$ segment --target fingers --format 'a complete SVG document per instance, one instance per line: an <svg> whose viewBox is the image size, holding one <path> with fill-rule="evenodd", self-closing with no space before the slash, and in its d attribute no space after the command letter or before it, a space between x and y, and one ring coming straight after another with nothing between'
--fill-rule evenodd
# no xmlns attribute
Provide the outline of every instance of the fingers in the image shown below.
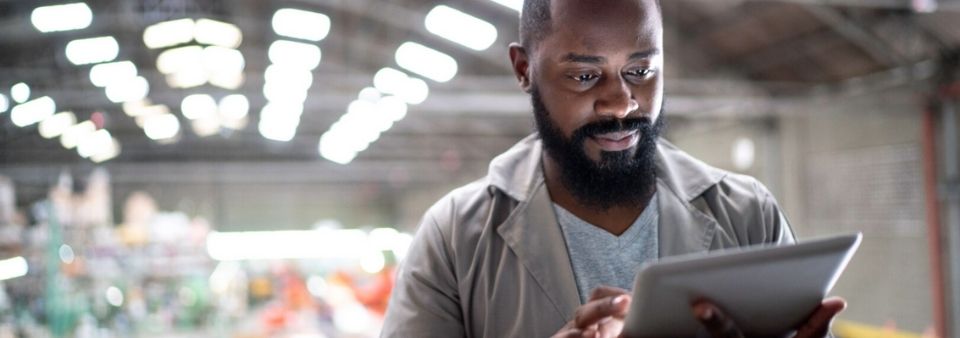
<svg viewBox="0 0 960 338"><path fill-rule="evenodd" d="M569 329L558 333L552 336L552 338L600 338L601 336L597 331L593 330Z"/></svg>
<svg viewBox="0 0 960 338"><path fill-rule="evenodd" d="M824 300L818 308L810 317L807 321L798 331L795 338L821 338L827 336L828 332L833 320L839 312L843 311L846 307L846 301L838 297L832 297Z"/></svg>
<svg viewBox="0 0 960 338"><path fill-rule="evenodd" d="M605 297L590 301L578 308L575 314L574 322L576 328L583 329L587 328L593 325L598 324L609 317L624 318L629 307L630 296L622 294L614 296Z"/></svg>
<svg viewBox="0 0 960 338"><path fill-rule="evenodd" d="M606 297L612 297L624 294L629 294L629 291L620 288L605 286L600 286L593 290L589 299L590 301L600 299Z"/></svg>
<svg viewBox="0 0 960 338"><path fill-rule="evenodd" d="M710 303L705 301L701 301L693 304L693 311L695 318L701 322L704 327L710 334L713 338L743 338L744 336L732 319L723 314L717 307Z"/></svg>

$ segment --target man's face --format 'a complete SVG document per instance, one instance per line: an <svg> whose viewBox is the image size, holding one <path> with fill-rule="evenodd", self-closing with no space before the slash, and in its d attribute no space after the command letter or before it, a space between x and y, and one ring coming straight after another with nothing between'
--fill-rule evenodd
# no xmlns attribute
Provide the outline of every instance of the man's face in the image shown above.
<svg viewBox="0 0 960 338"><path fill-rule="evenodd" d="M658 120L662 106L663 83L662 70L662 30L661 15L654 1L618 0L597 1L555 0L551 3L552 31L529 52L531 86L537 88L551 120L565 138L572 139L576 130L597 122L643 119L649 122ZM607 130L602 133L590 135L583 141L583 150L589 158L599 163L603 153L636 152L641 135L634 129L615 132Z"/></svg>
<svg viewBox="0 0 960 338"><path fill-rule="evenodd" d="M612 0L604 1L574 1L554 0L552 11L552 32L527 54L531 79L527 90L531 93L537 127L548 155L559 165L563 183L582 204L600 209L641 204L655 184L654 161L657 137L664 125L661 116L663 87L662 68L662 30L659 10L653 1Z"/></svg>

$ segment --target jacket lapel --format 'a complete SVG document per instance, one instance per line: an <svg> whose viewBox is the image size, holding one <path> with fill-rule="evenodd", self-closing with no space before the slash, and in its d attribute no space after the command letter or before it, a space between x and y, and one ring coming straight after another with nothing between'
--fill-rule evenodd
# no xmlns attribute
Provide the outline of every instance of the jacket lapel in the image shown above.
<svg viewBox="0 0 960 338"><path fill-rule="evenodd" d="M658 180L658 192L657 197L660 210L659 227L659 257L665 257L705 251L709 249L717 227L716 221L701 212L675 194L662 181Z"/></svg>
<svg viewBox="0 0 960 338"><path fill-rule="evenodd" d="M659 233L660 257L679 255L709 250L718 226L716 220L696 208L693 202L697 199L708 189L717 184L726 174L702 163L676 148L668 142L661 139L658 144L656 163L658 198L660 208Z"/></svg>
<svg viewBox="0 0 960 338"><path fill-rule="evenodd" d="M566 245L554 212L552 208L551 201L541 177L532 190L530 198L519 206L512 216L498 229L500 235L533 277L556 308L564 323L572 318L576 309L581 304Z"/></svg>

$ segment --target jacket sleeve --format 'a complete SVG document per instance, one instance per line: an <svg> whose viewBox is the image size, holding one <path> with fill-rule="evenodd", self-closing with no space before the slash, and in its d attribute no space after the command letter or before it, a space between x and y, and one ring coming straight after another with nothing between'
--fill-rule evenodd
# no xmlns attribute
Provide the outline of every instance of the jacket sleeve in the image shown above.
<svg viewBox="0 0 960 338"><path fill-rule="evenodd" d="M769 242L780 244L794 244L796 239L792 229L787 219L783 213L776 200L772 194L762 183L755 181L754 186L757 191L757 195L760 199L763 222L769 230L770 235Z"/></svg>
<svg viewBox="0 0 960 338"><path fill-rule="evenodd" d="M417 231L415 238L398 272L397 281L390 299L380 337L464 337L465 334L454 267L450 255L449 244L443 235L432 212L428 212Z"/></svg>

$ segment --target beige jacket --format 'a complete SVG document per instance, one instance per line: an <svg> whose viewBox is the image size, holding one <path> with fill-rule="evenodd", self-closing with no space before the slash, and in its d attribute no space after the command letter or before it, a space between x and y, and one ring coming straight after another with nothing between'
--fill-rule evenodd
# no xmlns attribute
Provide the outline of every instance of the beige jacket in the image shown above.
<svg viewBox="0 0 960 338"><path fill-rule="evenodd" d="M399 271L382 332L382 337L549 337L571 319L580 302L568 253L545 186L541 168L541 142L535 133L493 160L486 177L451 192L427 211L408 254ZM661 257L762 243L793 243L794 237L773 196L762 184L750 177L730 173L708 166L662 140L658 144L657 164L659 211L659 245Z"/></svg>

